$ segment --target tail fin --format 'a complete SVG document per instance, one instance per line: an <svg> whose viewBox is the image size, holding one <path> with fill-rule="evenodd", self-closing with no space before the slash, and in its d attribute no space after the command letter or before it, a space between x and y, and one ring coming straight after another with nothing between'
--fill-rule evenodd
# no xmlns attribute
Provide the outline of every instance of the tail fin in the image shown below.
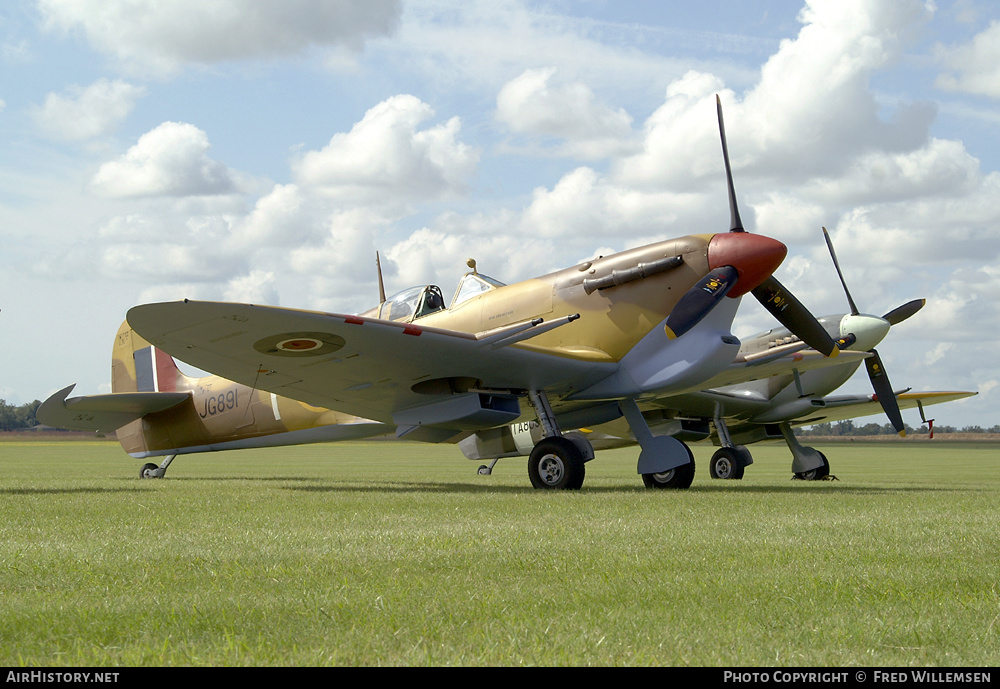
<svg viewBox="0 0 1000 689"><path fill-rule="evenodd" d="M180 371L172 357L153 346L132 330L126 320L120 327L114 343L112 357L112 392L168 392L190 389L191 379Z"/></svg>

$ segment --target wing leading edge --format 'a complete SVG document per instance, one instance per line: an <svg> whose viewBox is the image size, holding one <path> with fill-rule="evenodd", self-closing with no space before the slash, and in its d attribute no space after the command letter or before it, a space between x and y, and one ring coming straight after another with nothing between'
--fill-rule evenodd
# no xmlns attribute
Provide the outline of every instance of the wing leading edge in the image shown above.
<svg viewBox="0 0 1000 689"><path fill-rule="evenodd" d="M816 412L800 419L791 420L791 425L798 426L833 422L873 415L883 415L883 409L874 394L860 395L830 396L823 399L823 406L816 409ZM900 409L910 409L968 398L979 393L963 391L929 391L919 393L909 392L897 394L896 399Z"/></svg>
<svg viewBox="0 0 1000 689"><path fill-rule="evenodd" d="M611 360L595 361L593 356L583 359L519 344L536 330L542 332L574 320L574 316L515 324L507 327L475 334L364 317L242 304L185 301L136 306L128 312L128 322L146 340L182 361L230 380L310 404L399 425L436 425L457 428L497 425L490 413L484 418L455 401L459 397L477 405L480 393L542 388L556 390L587 384L605 377L618 365ZM503 402L500 424L520 415L507 400ZM464 426L462 421L451 422L467 415L476 416Z"/></svg>

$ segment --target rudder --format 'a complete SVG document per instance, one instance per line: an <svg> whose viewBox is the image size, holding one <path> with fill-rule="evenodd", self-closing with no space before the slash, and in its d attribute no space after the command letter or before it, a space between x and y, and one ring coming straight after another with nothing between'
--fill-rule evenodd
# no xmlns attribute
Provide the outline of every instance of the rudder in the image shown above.
<svg viewBox="0 0 1000 689"><path fill-rule="evenodd" d="M188 377L181 373L172 357L153 346L132 330L126 320L120 327L115 339L112 356L112 392L170 392L189 388Z"/></svg>

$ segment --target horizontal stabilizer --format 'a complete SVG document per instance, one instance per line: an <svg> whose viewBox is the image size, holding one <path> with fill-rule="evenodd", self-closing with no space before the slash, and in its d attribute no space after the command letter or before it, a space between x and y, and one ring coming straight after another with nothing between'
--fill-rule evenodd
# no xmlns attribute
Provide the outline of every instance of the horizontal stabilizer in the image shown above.
<svg viewBox="0 0 1000 689"><path fill-rule="evenodd" d="M148 414L166 410L188 400L191 394L184 392L140 392L118 393L66 398L76 385L73 384L54 394L41 404L36 411L36 419L42 424L56 428L103 433L110 433L127 424Z"/></svg>

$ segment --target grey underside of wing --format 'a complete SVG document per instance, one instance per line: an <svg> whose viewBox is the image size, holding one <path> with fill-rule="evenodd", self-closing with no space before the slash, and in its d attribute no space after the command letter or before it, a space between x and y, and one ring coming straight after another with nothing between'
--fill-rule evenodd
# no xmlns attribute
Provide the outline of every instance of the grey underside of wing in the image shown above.
<svg viewBox="0 0 1000 689"><path fill-rule="evenodd" d="M875 415L883 415L884 411L877 400L873 401L870 395L858 395L855 401L844 399L832 403L825 407L816 409L815 413L806 415L792 421L792 425L805 425L832 422ZM953 391L955 392L936 392L904 393L896 396L898 405L901 410L915 409L919 406L928 406L963 399L977 394L970 392Z"/></svg>
<svg viewBox="0 0 1000 689"><path fill-rule="evenodd" d="M827 406L817 406L804 411L796 417L785 419L793 426L800 426L841 421L869 416L884 416L884 411L879 402L869 394L841 395L821 398ZM897 404L902 411L963 399L977 394L972 392L950 391L940 392L905 393L897 395ZM729 424L730 432L736 434L761 425L757 423L734 419ZM746 405L746 412L761 411L761 405ZM732 405L726 410L732 409L738 413L737 405Z"/></svg>
<svg viewBox="0 0 1000 689"><path fill-rule="evenodd" d="M182 403L190 397L189 393L174 392L152 392L118 393L66 398L74 386L71 385L49 397L36 411L36 419L44 425L61 429L110 433L127 424L146 415L168 409Z"/></svg>
<svg viewBox="0 0 1000 689"><path fill-rule="evenodd" d="M248 305L204 302L175 302L135 307L128 314L129 324L148 341L184 362L228 379L314 405L337 410L380 421L391 422L395 413L433 403L438 396L414 392L413 387L425 382L442 379L474 380L483 389L547 389L559 394L608 375L616 364L599 364L540 353L516 346L492 348L477 341L473 335L352 316Z"/></svg>
<svg viewBox="0 0 1000 689"><path fill-rule="evenodd" d="M711 379L701 384L698 389L704 390L747 382L782 374L801 373L819 368L856 364L870 356L867 352L844 351L834 358L826 357L812 349L803 352L778 358L758 364L735 362Z"/></svg>

